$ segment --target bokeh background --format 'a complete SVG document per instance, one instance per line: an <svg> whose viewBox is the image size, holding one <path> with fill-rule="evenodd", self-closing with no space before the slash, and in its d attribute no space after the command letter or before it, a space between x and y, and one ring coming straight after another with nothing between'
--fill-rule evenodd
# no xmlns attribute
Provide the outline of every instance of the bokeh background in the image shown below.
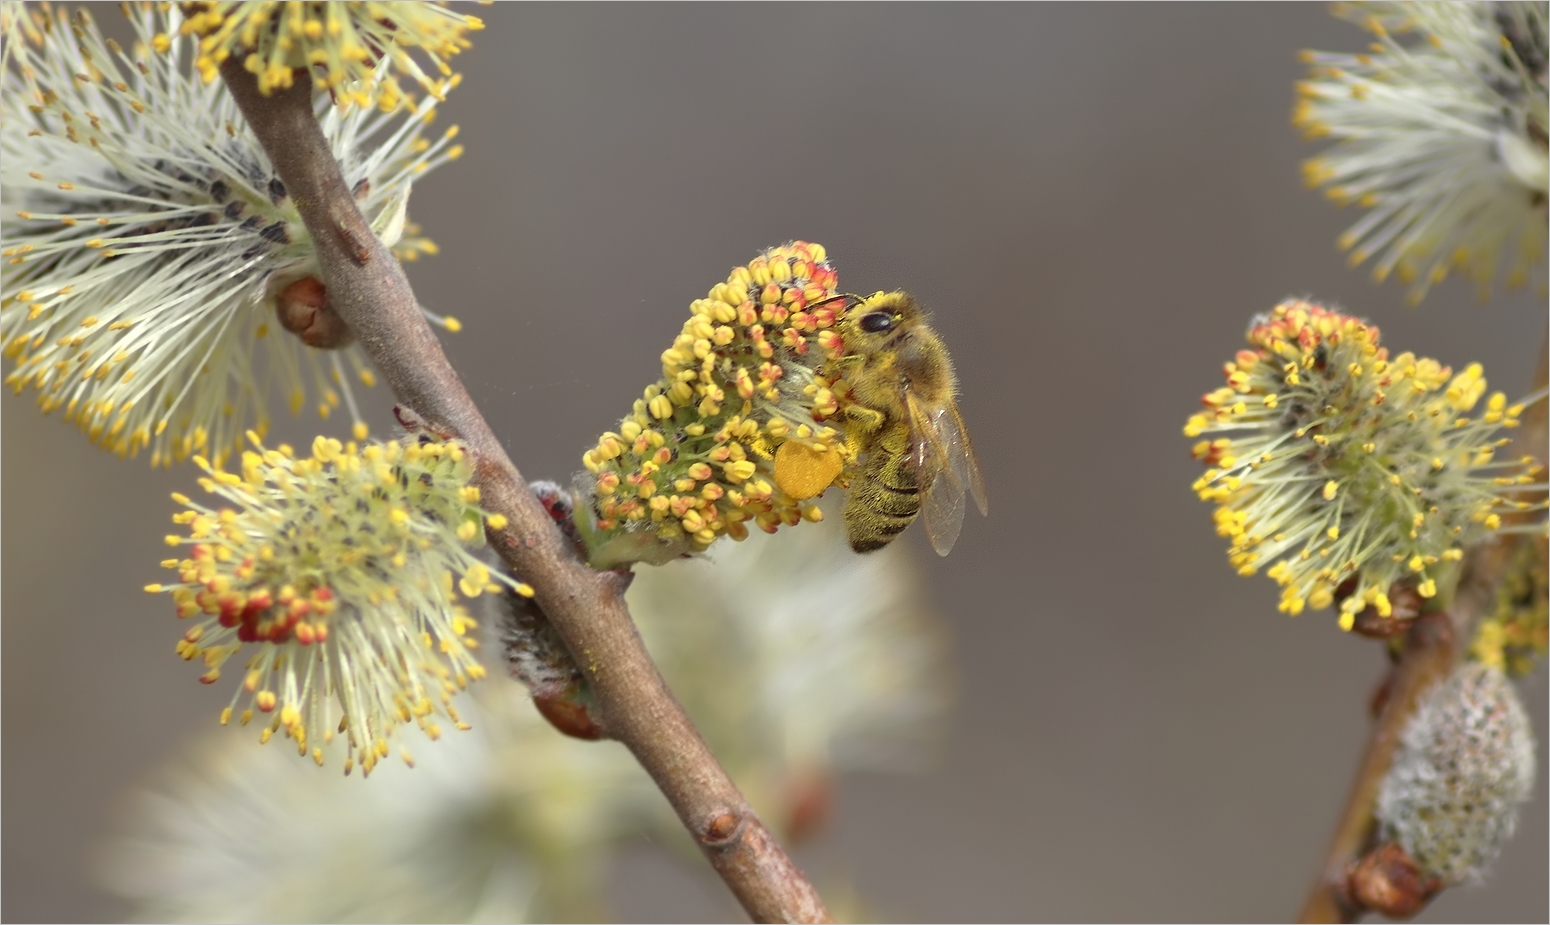
<svg viewBox="0 0 1550 925"><path fill-rule="evenodd" d="M880 915L905 920L1276 920L1294 915L1342 802L1367 731L1366 702L1385 664L1378 645L1339 633L1331 615L1279 616L1272 581L1236 578L1190 481L1199 473L1179 429L1201 392L1215 386L1250 317L1288 295L1313 295L1375 320L1388 343L1456 365L1481 360L1494 386L1525 392L1546 324L1544 299L1521 293L1481 305L1467 286L1444 284L1418 309L1346 264L1332 242L1355 217L1302 188L1297 163L1312 152L1287 124L1299 48L1358 49L1366 39L1319 5L496 5L459 66L467 77L440 118L461 123L469 153L417 186L411 212L443 252L410 268L421 301L466 321L447 349L525 475L563 477L649 380L691 301L762 247L798 237L827 245L847 290L907 287L929 306L955 358L993 509L988 521L972 515L951 558L938 560L911 530L926 585L950 623L958 676L957 709L934 769L924 775L845 778L832 830L798 860L818 878L848 877ZM229 690L204 688L171 650L179 631L165 600L138 590L158 575L173 490L191 487L194 470L157 471L92 450L74 429L7 394L3 408L3 917L8 920L116 920L129 910L93 885L92 857L130 792L195 736L208 733ZM1487 886L1449 890L1422 917L1432 921L1544 921L1548 915L1544 672L1524 684L1542 745L1536 796ZM739 914L713 878L644 841L627 851L610 890L620 916L635 920L734 919ZM375 430L388 431L387 396L373 396ZM282 427L293 438L317 432L310 419Z"/></svg>

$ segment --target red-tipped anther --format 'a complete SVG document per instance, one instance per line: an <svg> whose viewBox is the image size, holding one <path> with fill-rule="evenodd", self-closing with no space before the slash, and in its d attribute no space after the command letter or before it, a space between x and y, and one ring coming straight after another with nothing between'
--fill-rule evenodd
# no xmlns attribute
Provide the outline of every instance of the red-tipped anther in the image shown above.
<svg viewBox="0 0 1550 925"><path fill-rule="evenodd" d="M220 595L216 599L220 614L223 619L229 614L244 614L248 605L244 595L234 592L228 592Z"/></svg>

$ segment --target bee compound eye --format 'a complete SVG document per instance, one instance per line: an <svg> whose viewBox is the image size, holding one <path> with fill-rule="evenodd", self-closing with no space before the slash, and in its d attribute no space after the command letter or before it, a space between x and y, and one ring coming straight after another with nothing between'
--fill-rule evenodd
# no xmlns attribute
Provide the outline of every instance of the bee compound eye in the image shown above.
<svg viewBox="0 0 1550 925"><path fill-rule="evenodd" d="M863 331L869 333L879 333L887 330L893 325L893 318L888 312L876 311L864 315L860 321L860 326Z"/></svg>

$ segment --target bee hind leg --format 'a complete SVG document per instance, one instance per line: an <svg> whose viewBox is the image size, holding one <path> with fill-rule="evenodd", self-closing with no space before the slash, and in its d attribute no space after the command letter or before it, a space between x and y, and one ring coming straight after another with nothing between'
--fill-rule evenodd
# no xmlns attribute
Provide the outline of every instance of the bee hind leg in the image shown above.
<svg viewBox="0 0 1550 925"><path fill-rule="evenodd" d="M852 425L861 432L869 434L875 433L882 428L887 419L885 414L877 410L854 404L847 407L845 414L846 425Z"/></svg>

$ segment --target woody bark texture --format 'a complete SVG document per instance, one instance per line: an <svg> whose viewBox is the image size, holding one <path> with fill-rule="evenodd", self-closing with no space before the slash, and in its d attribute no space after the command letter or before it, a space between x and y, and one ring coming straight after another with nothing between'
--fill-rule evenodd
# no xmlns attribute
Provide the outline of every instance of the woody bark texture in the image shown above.
<svg viewBox="0 0 1550 925"><path fill-rule="evenodd" d="M345 321L403 404L433 432L466 442L473 458L483 507L508 518L506 528L488 534L493 547L516 575L534 587L535 597L587 676L609 735L627 746L657 784L721 877L754 921L822 922L830 920L821 899L771 835L710 751L663 681L640 638L622 597L629 576L592 570L582 563L525 483L445 357L399 265L361 215L314 116L312 80L304 71L296 71L294 87L264 97L254 77L234 57L222 65L222 77L269 157L314 240L330 305Z"/></svg>

